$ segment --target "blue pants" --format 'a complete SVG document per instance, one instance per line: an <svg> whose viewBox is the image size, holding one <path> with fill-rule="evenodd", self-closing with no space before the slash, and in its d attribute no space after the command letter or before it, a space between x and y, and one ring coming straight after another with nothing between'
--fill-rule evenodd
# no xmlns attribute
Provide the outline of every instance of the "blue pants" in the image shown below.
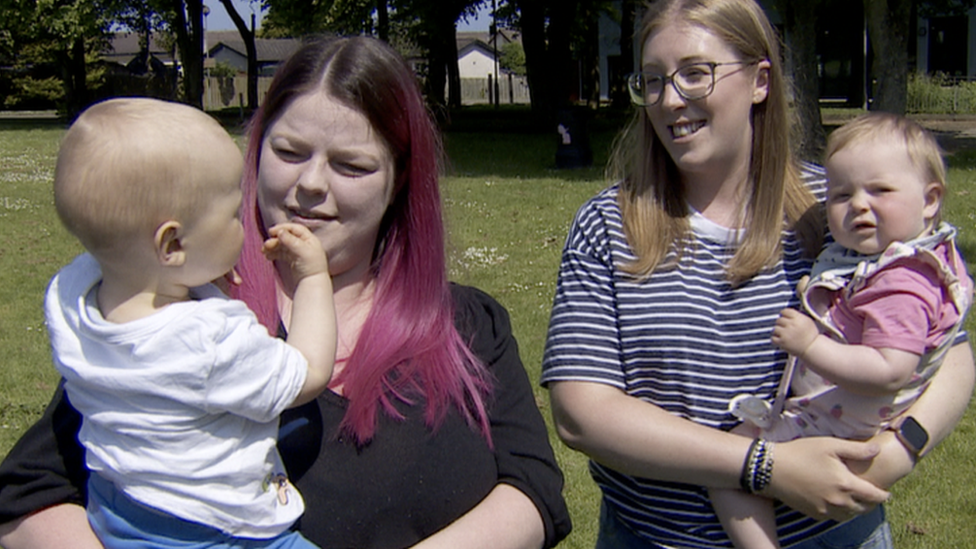
<svg viewBox="0 0 976 549"><path fill-rule="evenodd" d="M789 547L789 549L894 549L893 541L889 525L886 520L883 508L879 506L872 511L841 524L814 538ZM626 526L602 504L600 514L600 523L596 549L649 549L654 546L651 542L641 539Z"/></svg>
<svg viewBox="0 0 976 549"><path fill-rule="evenodd" d="M112 483L92 473L88 485L88 517L92 528L106 549L275 549L319 549L295 531L287 531L274 538L266 539L237 538L205 525L184 520L140 504L116 489Z"/></svg>

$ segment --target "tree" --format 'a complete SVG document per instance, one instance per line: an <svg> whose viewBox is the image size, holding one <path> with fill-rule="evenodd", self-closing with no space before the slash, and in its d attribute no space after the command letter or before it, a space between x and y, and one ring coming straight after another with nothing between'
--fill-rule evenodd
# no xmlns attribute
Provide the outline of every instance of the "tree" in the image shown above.
<svg viewBox="0 0 976 549"><path fill-rule="evenodd" d="M134 20L151 16L155 30L167 29L174 39L182 70L183 99L186 103L202 109L203 103L204 78L203 63L204 26L203 11L203 0L150 0L145 2L137 0L113 0L124 8L116 19L130 28L140 30L144 27L139 23L133 24Z"/></svg>
<svg viewBox="0 0 976 549"><path fill-rule="evenodd" d="M822 3L809 0L780 0L779 7L784 16L785 38L787 57L785 66L792 79L795 96L794 104L798 120L797 136L799 140L798 152L803 159L818 160L825 145L826 135L822 122L819 103L820 87L816 46L818 13L822 7Z"/></svg>
<svg viewBox="0 0 976 549"><path fill-rule="evenodd" d="M252 112L258 108L258 63L255 36L253 28L249 29L243 18L239 15L231 0L219 0L234 23L244 42L247 56L247 95L248 107Z"/></svg>
<svg viewBox="0 0 976 549"><path fill-rule="evenodd" d="M518 10L517 21L522 34L522 40L526 58L527 77L532 111L539 122L548 123L554 110L569 104L573 71L570 43L571 27L579 0L511 0L512 6Z"/></svg>
<svg viewBox="0 0 976 549"><path fill-rule="evenodd" d="M52 70L47 76L28 73L14 81L21 94L44 94L57 101L62 114L73 117L87 107L91 99L91 86L97 78L97 72L89 71L89 65L106 43L111 17L118 7L111 1L89 0L4 0L0 5L4 15L0 30L9 57L20 69L32 68L37 71L49 66ZM60 94L56 89L55 83L60 83Z"/></svg>
<svg viewBox="0 0 976 549"><path fill-rule="evenodd" d="M864 0L866 25L872 52L872 75L874 83L873 99L869 109L904 114L907 104L908 42L912 8L912 0Z"/></svg>
<svg viewBox="0 0 976 549"><path fill-rule="evenodd" d="M637 0L621 0L620 23L620 43L621 71L617 82L611 82L611 103L616 108L623 108L630 104L629 94L626 88L625 75L630 72L633 67L634 54L633 37L635 30L635 20L637 4Z"/></svg>
<svg viewBox="0 0 976 549"><path fill-rule="evenodd" d="M525 76L526 72L525 61L525 53L521 44L517 42L510 42L502 45L499 57L499 66L504 69L514 74L521 76Z"/></svg>
<svg viewBox="0 0 976 549"><path fill-rule="evenodd" d="M163 4L168 7L171 17L169 21L171 29L175 34L183 72L184 99L186 103L203 109L203 80L204 76L203 65L203 45L204 41L203 6L202 0L163 0Z"/></svg>

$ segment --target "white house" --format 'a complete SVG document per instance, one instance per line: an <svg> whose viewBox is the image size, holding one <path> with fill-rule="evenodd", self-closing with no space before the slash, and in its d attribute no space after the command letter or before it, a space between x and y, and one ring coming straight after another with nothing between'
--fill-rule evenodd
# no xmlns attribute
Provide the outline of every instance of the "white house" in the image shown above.
<svg viewBox="0 0 976 549"><path fill-rule="evenodd" d="M484 43L480 40L474 40L467 43L463 48L459 48L458 55L458 64L459 74L461 78L485 78L490 75L494 76L496 70L494 52L492 47Z"/></svg>

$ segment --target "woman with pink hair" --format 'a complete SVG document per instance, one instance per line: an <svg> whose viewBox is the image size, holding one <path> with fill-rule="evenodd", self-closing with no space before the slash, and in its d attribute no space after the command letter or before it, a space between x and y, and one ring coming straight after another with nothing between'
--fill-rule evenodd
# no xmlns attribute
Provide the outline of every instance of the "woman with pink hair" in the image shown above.
<svg viewBox="0 0 976 549"><path fill-rule="evenodd" d="M239 267L242 282L230 292L247 303L271 333L287 334L293 284L288 264L269 263L259 252L268 227L285 220L307 226L326 250L334 286L339 342L335 374L328 390L311 403L288 411L281 419L278 447L290 476L307 501L298 529L321 547L393 548L418 547L552 547L568 533L571 524L561 495L562 479L511 332L506 311L484 292L447 282L438 177L441 146L411 70L391 48L376 39L358 37L310 40L279 68L263 103L251 122L243 181L245 244ZM82 507L86 473L75 435L81 419L59 391L46 413L8 455L0 470L0 543L6 548L79 546L92 538Z"/></svg>

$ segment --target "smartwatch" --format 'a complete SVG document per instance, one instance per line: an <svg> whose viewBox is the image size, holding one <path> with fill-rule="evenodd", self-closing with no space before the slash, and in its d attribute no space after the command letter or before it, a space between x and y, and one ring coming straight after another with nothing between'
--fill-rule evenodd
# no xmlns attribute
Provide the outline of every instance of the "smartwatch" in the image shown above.
<svg viewBox="0 0 976 549"><path fill-rule="evenodd" d="M922 452L929 440L929 435L925 429L911 416L906 416L897 426L893 428L897 438L910 452L916 459L920 458Z"/></svg>

